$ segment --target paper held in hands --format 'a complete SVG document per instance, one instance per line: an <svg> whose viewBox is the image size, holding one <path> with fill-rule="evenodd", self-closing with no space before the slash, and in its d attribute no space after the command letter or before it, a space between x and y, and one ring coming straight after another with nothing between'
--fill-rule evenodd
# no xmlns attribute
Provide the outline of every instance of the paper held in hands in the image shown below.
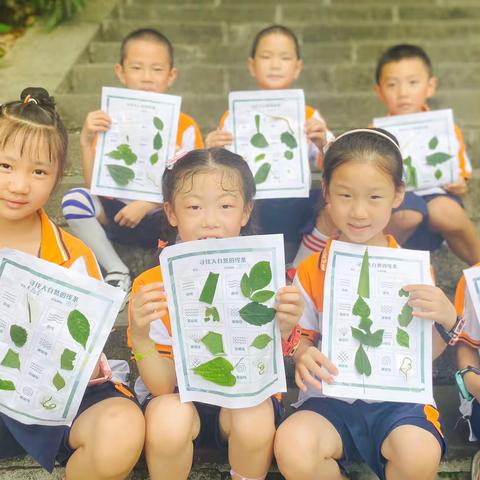
<svg viewBox="0 0 480 480"><path fill-rule="evenodd" d="M203 240L182 243L165 248L159 257L167 299L172 330L174 358L180 397L183 402L198 401L230 408L243 408L257 405L275 393L286 391L286 384L279 327L275 319L275 295L278 289L284 285L284 252L282 235L267 235L232 238Z"/></svg>
<svg viewBox="0 0 480 480"><path fill-rule="evenodd" d="M0 412L24 424L57 425L70 425L76 414L93 370L96 365L118 313L124 296L123 291L83 274L14 250L2 249L0 253Z"/></svg>
<svg viewBox="0 0 480 480"><path fill-rule="evenodd" d="M401 288L408 284L432 284L429 259L429 252L358 245L333 240L330 248L325 280L322 351L339 369L334 385L322 384L323 393L328 396L369 400L421 403L432 403L432 321L412 317L412 309L408 304L408 293Z"/></svg>
<svg viewBox="0 0 480 480"><path fill-rule="evenodd" d="M276 198L308 197L311 180L307 144L304 127L305 121L305 102L303 90L284 90L232 92L229 95L229 112L232 118L233 150L246 160L254 176L257 188L256 199Z"/></svg>
<svg viewBox="0 0 480 480"><path fill-rule="evenodd" d="M161 179L168 159L172 158L175 152L181 101L181 97L157 93L109 87L103 87L101 107L112 119L112 126L110 130L99 135L96 152L91 188L93 194L125 199L150 201L161 203L163 199L161 188Z"/></svg>

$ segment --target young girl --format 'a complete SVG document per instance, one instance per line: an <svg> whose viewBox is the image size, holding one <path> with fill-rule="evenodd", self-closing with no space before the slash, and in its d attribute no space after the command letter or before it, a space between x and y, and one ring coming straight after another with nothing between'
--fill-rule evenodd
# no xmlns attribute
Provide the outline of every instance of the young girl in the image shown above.
<svg viewBox="0 0 480 480"><path fill-rule="evenodd" d="M291 88L294 83L299 77L303 67L298 40L294 33L286 27L281 25L272 25L257 33L254 39L250 56L247 62L248 69L251 75L255 80L259 89L271 90ZM317 212L317 205L321 196L319 189L313 189L310 194L310 198L293 198L269 200L261 200L257 202L258 225L261 233L284 233L286 245L287 262L291 261L294 257L302 236L303 231L311 232ZM305 115L306 119L305 130L309 145L309 157L312 164L321 167L323 160L323 147L328 141L333 139L333 134L327 130L326 123L317 110L306 105ZM232 120L227 110L220 121L218 129L208 134L205 142L207 147L223 147L232 144Z"/></svg>
<svg viewBox="0 0 480 480"><path fill-rule="evenodd" d="M313 254L300 264L295 282L302 292L306 306L299 324L310 337L302 336L295 353L295 380L301 391L297 410L279 428L275 442L275 453L280 470L287 479L345 479L343 462L354 459L365 461L381 479L434 479L445 445L437 411L433 406L407 403L354 401L323 397L321 390L321 381L332 383L338 371L335 365L321 353L321 333L324 279L330 241L322 252ZM399 248L394 238L382 233L390 218L392 209L401 203L404 193L402 177L402 158L396 139L385 131L374 129L360 129L345 133L336 139L326 152L323 175L325 200L332 219L339 231L338 240L359 244ZM409 294L409 304L414 310L414 316L435 321L433 332L433 358L437 357L446 346L446 339L455 338L457 319L454 307L439 288L428 285L408 285L403 287Z"/></svg>
<svg viewBox="0 0 480 480"><path fill-rule="evenodd" d="M43 209L55 187L61 179L65 164L67 145L67 132L55 109L52 97L43 88L26 88L21 95L21 100L3 104L0 108L0 248L13 248L68 268L75 263L83 263L90 276L100 278L98 266L92 253L83 243L58 227L51 221ZM144 440L144 419L133 395L122 385L107 381L110 375L107 360L102 358L92 376L91 384L84 395L78 414L71 427L54 427L22 424L0 413L0 459L28 453L49 471L53 471L55 460L66 465L66 476L67 480L82 479L96 480L107 479L124 479L135 464L141 452Z"/></svg>
<svg viewBox="0 0 480 480"><path fill-rule="evenodd" d="M141 377L135 389L145 397L150 393L145 403L146 433L145 455L152 480L179 480L187 478L191 467L194 441L201 443L209 438L218 449L228 443L228 455L232 470L231 475L234 480L260 480L265 478L272 458L276 419L279 412L279 404L276 398L269 399L256 407L236 409L221 408L200 403L182 403L176 391L176 376L172 356L170 323L160 269L156 267L145 272L134 281L129 313L129 340ZM181 241L211 238L236 237L247 226L253 206L255 183L248 166L240 156L223 149L194 150L176 162L171 169L166 170L163 178L164 208L170 224L177 228ZM276 307L282 338L286 338L299 319L303 309L298 287L290 286L278 290Z"/></svg>

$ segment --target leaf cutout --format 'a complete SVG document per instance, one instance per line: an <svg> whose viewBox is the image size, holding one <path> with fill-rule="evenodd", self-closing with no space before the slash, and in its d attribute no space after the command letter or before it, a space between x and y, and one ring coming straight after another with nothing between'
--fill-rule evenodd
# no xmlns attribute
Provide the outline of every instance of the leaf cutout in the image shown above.
<svg viewBox="0 0 480 480"><path fill-rule="evenodd" d="M261 166L257 171L254 177L255 182L256 184L260 184L266 181L267 178L271 169L271 164L267 162L261 165Z"/></svg>
<svg viewBox="0 0 480 480"><path fill-rule="evenodd" d="M407 298L409 297L409 293L402 288L401 288L398 293L399 297L407 297Z"/></svg>
<svg viewBox="0 0 480 480"><path fill-rule="evenodd" d="M74 368L73 362L75 361L77 353L67 348L65 348L61 356L60 361L60 365L62 369L67 370L73 370Z"/></svg>
<svg viewBox="0 0 480 480"><path fill-rule="evenodd" d="M155 153L150 156L150 161L151 165L155 165L158 162L159 158L158 153Z"/></svg>
<svg viewBox="0 0 480 480"><path fill-rule="evenodd" d="M372 371L370 362L366 353L361 344L356 352L355 359L355 366L359 374L363 375L370 376Z"/></svg>
<svg viewBox="0 0 480 480"><path fill-rule="evenodd" d="M409 306L408 302L404 304L400 313L398 316L398 322L400 326L404 327L408 327L408 326L411 322L413 318L412 311L413 313L413 308Z"/></svg>
<svg viewBox="0 0 480 480"><path fill-rule="evenodd" d="M372 347L378 347L382 344L383 340L384 330L382 329L378 329L380 330L376 330L373 334L367 334L366 337L364 344L365 345Z"/></svg>
<svg viewBox="0 0 480 480"><path fill-rule="evenodd" d="M18 347L23 347L25 344L27 340L28 336L27 331L22 327L18 325L12 325L10 328L10 336L14 344Z"/></svg>
<svg viewBox="0 0 480 480"><path fill-rule="evenodd" d="M84 349L86 349L86 344L90 334L90 325L85 315L78 310L75 309L70 312L68 316L67 322L67 326L71 336L78 343L83 346Z"/></svg>
<svg viewBox="0 0 480 480"><path fill-rule="evenodd" d="M208 276L203 287L199 300L201 302L209 304L212 304L215 294L218 282L219 277L219 273L209 272Z"/></svg>
<svg viewBox="0 0 480 480"><path fill-rule="evenodd" d="M297 148L298 144L295 138L289 131L286 131L281 134L280 138L281 142L285 144L288 148L293 149Z"/></svg>
<svg viewBox="0 0 480 480"><path fill-rule="evenodd" d="M164 123L163 122L159 117L155 116L153 117L153 121L155 128L161 131L164 127Z"/></svg>
<svg viewBox="0 0 480 480"><path fill-rule="evenodd" d="M359 324L359 328L364 331L366 332L364 333L370 334L371 332L371 327L373 323L372 320L367 317L361 317L360 323Z"/></svg>
<svg viewBox="0 0 480 480"><path fill-rule="evenodd" d="M249 278L251 290L254 292L263 288L269 285L272 279L272 273L269 261L260 261L253 265L251 269L250 268Z"/></svg>
<svg viewBox="0 0 480 480"><path fill-rule="evenodd" d="M408 332L398 327L397 328L396 340L398 344L399 345L408 348L409 348L410 344L409 343L409 336Z"/></svg>
<svg viewBox="0 0 480 480"><path fill-rule="evenodd" d="M262 303L266 302L267 301L272 298L275 294L273 291L267 290L260 290L255 293L251 296L251 300L255 302Z"/></svg>
<svg viewBox="0 0 480 480"><path fill-rule="evenodd" d="M204 344L211 354L216 355L220 355L225 354L223 343L223 338L221 334L214 332L210 332L203 337L200 341Z"/></svg>
<svg viewBox="0 0 480 480"><path fill-rule="evenodd" d="M241 279L240 284L240 288L243 296L249 299L252 292L252 290L250 285L250 281L248 276L247 273L244 273Z"/></svg>
<svg viewBox="0 0 480 480"><path fill-rule="evenodd" d="M20 361L19 354L10 348L7 352L0 365L10 368L20 370Z"/></svg>
<svg viewBox="0 0 480 480"><path fill-rule="evenodd" d="M275 308L270 308L262 304L255 302L251 302L246 305L239 310L240 317L245 321L250 324L258 326L264 325L270 322L274 319L276 312Z"/></svg>
<svg viewBox="0 0 480 480"><path fill-rule="evenodd" d="M217 357L209 361L201 364L194 368L193 369L194 373L202 377L206 380L221 386L234 386L236 383L236 377L230 373L234 367L228 360L222 357Z"/></svg>
<svg viewBox="0 0 480 480"><path fill-rule="evenodd" d="M442 176L443 175L441 170L439 169L437 169L434 174L434 175L437 180L441 180L440 179Z"/></svg>
<svg viewBox="0 0 480 480"><path fill-rule="evenodd" d="M265 153L262 153L258 155L255 158L255 162L257 162L261 161L265 159L266 155Z"/></svg>
<svg viewBox="0 0 480 480"><path fill-rule="evenodd" d="M433 150L437 147L439 142L438 143L438 138L435 136L431 138L428 144L429 149Z"/></svg>
<svg viewBox="0 0 480 480"><path fill-rule="evenodd" d="M0 378L0 390L11 391L17 390L16 389L15 384L11 381L9 380L5 380Z"/></svg>
<svg viewBox="0 0 480 480"><path fill-rule="evenodd" d="M205 310L204 321L207 322L211 320L214 322L219 322L220 318L218 310L215 306L211 306L213 307L206 307Z"/></svg>
<svg viewBox="0 0 480 480"><path fill-rule="evenodd" d="M369 298L370 295L369 290L369 263L368 248L366 248L363 256L360 273L357 291L358 295L364 298Z"/></svg>
<svg viewBox="0 0 480 480"><path fill-rule="evenodd" d="M153 142L153 148L158 151L159 150L161 149L163 145L163 141L161 136L160 133L157 132L154 137Z"/></svg>
<svg viewBox="0 0 480 480"><path fill-rule="evenodd" d="M63 377L57 372L53 378L52 381L53 384L57 390L58 391L64 388L65 386L65 381Z"/></svg>
<svg viewBox="0 0 480 480"><path fill-rule="evenodd" d="M294 156L292 151L288 150L284 152L284 157L288 160L289 160L293 159L293 155Z"/></svg>
<svg viewBox="0 0 480 480"><path fill-rule="evenodd" d="M108 171L115 183L121 186L125 186L131 181L135 178L135 174L133 170L127 167L119 165L106 165Z"/></svg>
<svg viewBox="0 0 480 480"><path fill-rule="evenodd" d="M359 296L356 301L352 309L352 314L355 315L362 317L369 317L370 313L370 309L368 305L365 301L361 296Z"/></svg>
<svg viewBox="0 0 480 480"><path fill-rule="evenodd" d="M259 334L253 341L251 345L252 346L258 349L263 349L274 339L267 334Z"/></svg>
<svg viewBox="0 0 480 480"><path fill-rule="evenodd" d="M426 156L426 161L427 165L434 166L445 162L452 158L452 155L445 153L441 152L437 152L430 155Z"/></svg>

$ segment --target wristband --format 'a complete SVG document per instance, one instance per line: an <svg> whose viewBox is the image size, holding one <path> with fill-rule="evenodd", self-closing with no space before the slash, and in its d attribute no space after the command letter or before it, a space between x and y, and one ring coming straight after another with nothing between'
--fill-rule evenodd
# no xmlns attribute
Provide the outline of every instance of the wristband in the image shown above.
<svg viewBox="0 0 480 480"><path fill-rule="evenodd" d="M458 316L454 325L451 329L447 331L441 324L435 322L435 327L439 334L448 346L454 346L458 341L465 325L465 320L462 316Z"/></svg>
<svg viewBox="0 0 480 480"><path fill-rule="evenodd" d="M145 352L134 352L132 349L132 356L131 358L137 360L135 361L140 361L145 359L146 358L147 358L156 352L157 352L156 347L152 345L151 349Z"/></svg>
<svg viewBox="0 0 480 480"><path fill-rule="evenodd" d="M282 339L282 351L284 356L293 356L298 346L301 339L301 334L302 332L301 327L297 324L294 328L288 339L286 341Z"/></svg>
<svg viewBox="0 0 480 480"><path fill-rule="evenodd" d="M472 366L468 366L465 368L460 370L455 373L455 380L461 395L465 399L469 401L473 399L473 397L467 388L464 382L464 377L466 373L471 372L475 373L476 375L480 375L480 369Z"/></svg>

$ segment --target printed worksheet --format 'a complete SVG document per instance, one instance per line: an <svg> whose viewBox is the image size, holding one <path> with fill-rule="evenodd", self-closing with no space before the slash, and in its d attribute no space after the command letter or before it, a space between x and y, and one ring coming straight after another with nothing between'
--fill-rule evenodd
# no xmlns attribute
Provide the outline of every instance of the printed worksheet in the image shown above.
<svg viewBox="0 0 480 480"><path fill-rule="evenodd" d="M179 392L182 402L198 401L230 408L243 408L257 405L272 395L286 390L286 384L279 328L275 318L275 295L278 289L285 285L283 235L266 235L185 242L165 248L159 256L167 298L172 330L173 347Z"/></svg>
<svg viewBox="0 0 480 480"><path fill-rule="evenodd" d="M284 90L231 92L229 96L229 110L232 120L234 144L233 150L244 157L254 175L257 188L256 199L275 198L308 197L311 180L307 144L304 127L305 123L305 102L303 89Z"/></svg>
<svg viewBox="0 0 480 480"><path fill-rule="evenodd" d="M97 146L91 188L93 194L125 199L162 202L161 180L168 159L174 158L181 101L181 97L157 93L110 87L103 87L101 107L112 119L112 126L110 130L99 135Z"/></svg>
<svg viewBox="0 0 480 480"><path fill-rule="evenodd" d="M383 128L396 136L399 142L402 154L406 179L407 190L419 190L432 187L445 185L457 181L459 174L457 155L459 146L456 137L452 109L444 109L405 115L397 115L374 119L373 123L375 127Z"/></svg>
<svg viewBox="0 0 480 480"><path fill-rule="evenodd" d="M324 308L322 327L322 352L340 369L333 385L323 384L322 388L325 395L338 397L371 400L422 403L432 403L432 322L412 316L412 308L407 304L409 294L401 288L408 284L433 284L430 272L429 252L358 245L333 240L329 253L325 281Z"/></svg>
<svg viewBox="0 0 480 480"><path fill-rule="evenodd" d="M466 282L464 309L464 314L465 318L475 318L480 322L480 266L475 266L467 269L463 270Z"/></svg>
<svg viewBox="0 0 480 480"><path fill-rule="evenodd" d="M83 274L14 250L0 249L0 412L24 424L57 425L70 425L75 417L89 380L116 318L124 296L123 291Z"/></svg>

